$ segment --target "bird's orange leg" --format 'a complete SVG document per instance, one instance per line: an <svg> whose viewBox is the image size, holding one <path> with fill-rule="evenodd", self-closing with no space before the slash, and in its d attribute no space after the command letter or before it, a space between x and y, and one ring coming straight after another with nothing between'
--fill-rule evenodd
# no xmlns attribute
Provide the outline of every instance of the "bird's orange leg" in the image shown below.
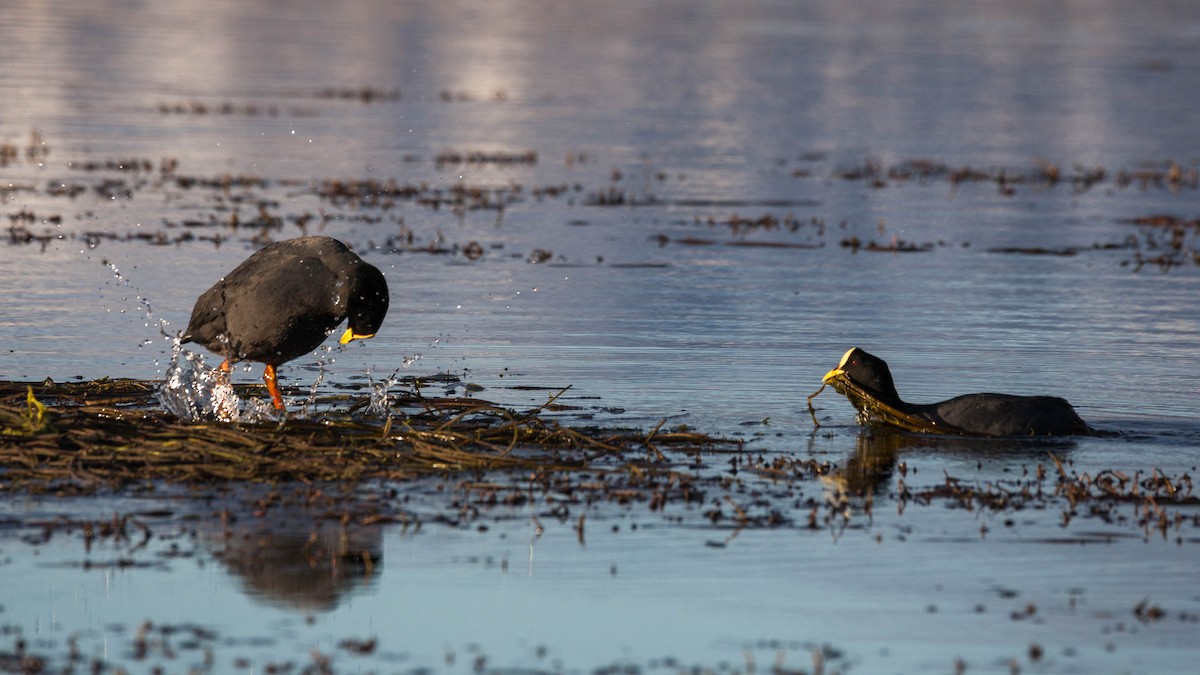
<svg viewBox="0 0 1200 675"><path fill-rule="evenodd" d="M227 383L230 381L230 377L232 366L228 358L227 358L218 366L217 370L223 377L219 378Z"/></svg>
<svg viewBox="0 0 1200 675"><path fill-rule="evenodd" d="M263 378L271 395L274 406L277 410L285 410L285 406L277 385L277 379L275 369L273 365L268 364L265 368Z"/></svg>

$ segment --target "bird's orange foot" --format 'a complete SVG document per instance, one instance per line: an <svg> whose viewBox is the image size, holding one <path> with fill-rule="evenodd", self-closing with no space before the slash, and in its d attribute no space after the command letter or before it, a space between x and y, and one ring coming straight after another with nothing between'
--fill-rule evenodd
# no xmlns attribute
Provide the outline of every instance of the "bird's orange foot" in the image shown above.
<svg viewBox="0 0 1200 675"><path fill-rule="evenodd" d="M268 364L265 368L263 378L266 384L274 405L276 409L282 411L286 410L282 397L277 385L277 378L275 369L273 365Z"/></svg>

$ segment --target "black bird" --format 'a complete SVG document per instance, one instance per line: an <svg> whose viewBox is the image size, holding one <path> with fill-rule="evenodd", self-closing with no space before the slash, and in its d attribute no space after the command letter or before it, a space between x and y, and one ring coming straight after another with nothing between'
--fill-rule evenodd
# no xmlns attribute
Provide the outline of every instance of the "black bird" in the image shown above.
<svg viewBox="0 0 1200 675"><path fill-rule="evenodd" d="M263 377L276 409L285 409L276 381L275 367L315 350L342 321L348 318L348 327L339 340L342 344L375 336L388 310L389 296L386 280L380 270L367 263L338 240L320 235L276 242L257 251L198 298L181 342L195 342L226 358L219 369L229 371L233 363L245 360L266 363Z"/></svg>
<svg viewBox="0 0 1200 675"><path fill-rule="evenodd" d="M847 397L866 420L877 421L915 431L939 433L995 436L1041 436L1087 434L1092 431L1065 399L1051 396L1020 396L992 393L969 394L932 404L909 404L900 398L887 365L883 360L858 348L852 348L845 353L837 367L823 376L823 382L832 386Z"/></svg>

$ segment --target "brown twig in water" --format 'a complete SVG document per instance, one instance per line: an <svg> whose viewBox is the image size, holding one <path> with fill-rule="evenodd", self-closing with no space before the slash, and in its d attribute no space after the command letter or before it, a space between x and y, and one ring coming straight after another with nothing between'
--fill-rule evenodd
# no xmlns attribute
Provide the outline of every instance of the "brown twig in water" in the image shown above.
<svg viewBox="0 0 1200 675"><path fill-rule="evenodd" d="M824 382L817 391L807 397L807 404L808 410L816 428L821 426L815 413L815 408L812 402L813 399L822 392L827 385Z"/></svg>

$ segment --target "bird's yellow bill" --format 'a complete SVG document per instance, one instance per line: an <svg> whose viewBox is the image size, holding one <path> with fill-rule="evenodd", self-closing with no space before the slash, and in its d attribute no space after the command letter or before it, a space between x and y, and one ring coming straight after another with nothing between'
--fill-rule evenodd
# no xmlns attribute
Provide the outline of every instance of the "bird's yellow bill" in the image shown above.
<svg viewBox="0 0 1200 675"><path fill-rule="evenodd" d="M339 340L339 344L346 344L354 340L361 339L366 339L374 337L375 333L369 334L358 334L348 327Z"/></svg>

